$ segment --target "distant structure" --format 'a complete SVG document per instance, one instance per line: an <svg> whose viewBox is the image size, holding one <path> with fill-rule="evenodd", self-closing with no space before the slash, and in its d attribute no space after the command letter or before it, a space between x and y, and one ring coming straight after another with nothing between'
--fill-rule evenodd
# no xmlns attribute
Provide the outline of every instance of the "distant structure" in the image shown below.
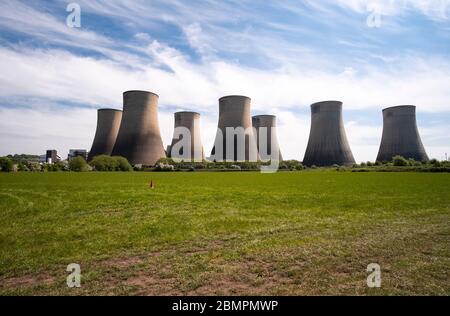
<svg viewBox="0 0 450 316"><path fill-rule="evenodd" d="M97 125L96 132L92 146L88 156L88 161L92 160L95 156L102 155L111 155L116 141L121 122L122 116L122 111L113 109L99 109L97 117Z"/></svg>
<svg viewBox="0 0 450 316"><path fill-rule="evenodd" d="M59 155L58 157L57 150L47 150L46 152L45 159L45 163L51 164L56 163L60 161L61 161L61 159Z"/></svg>
<svg viewBox="0 0 450 316"><path fill-rule="evenodd" d="M327 101L316 103L311 105L311 129L307 148L303 162L304 165L309 166L315 165L318 166L330 166L335 164L340 165L351 165L355 163L354 158L347 139L344 127L342 115L342 102L336 101Z"/></svg>
<svg viewBox="0 0 450 316"><path fill-rule="evenodd" d="M423 145L418 131L416 119L416 107L411 105L404 105L387 108L383 110L383 119L384 123L382 139L377 159L377 161L391 161L394 156L399 155L407 159L411 158L417 161L428 161L429 159Z"/></svg>
<svg viewBox="0 0 450 316"><path fill-rule="evenodd" d="M165 152L166 152L166 156L169 157L170 157L171 147L171 145L167 145Z"/></svg>
<svg viewBox="0 0 450 316"><path fill-rule="evenodd" d="M251 110L251 99L245 96L227 96L219 99L219 115L218 130L211 155L211 159L218 161L257 161L259 158L254 132L252 127ZM227 128L232 128L236 131L241 130L245 130L245 140L242 136L240 141L236 132L234 135L234 139L229 139L230 144L233 145L233 152L227 152ZM238 148L245 146L242 156L238 157Z"/></svg>
<svg viewBox="0 0 450 316"><path fill-rule="evenodd" d="M159 96L151 92L143 91L128 91L123 94L123 113L120 127L112 154L114 156L122 156L128 159L131 164L138 165L153 166L161 158L165 158L166 155L160 133L158 117L158 102Z"/></svg>
<svg viewBox="0 0 450 316"><path fill-rule="evenodd" d="M70 149L69 152L68 157L68 161L70 161L75 158L80 156L81 157L87 161L88 153L86 149Z"/></svg>
<svg viewBox="0 0 450 316"><path fill-rule="evenodd" d="M260 115L252 117L252 124L255 129L256 133L255 137L260 157L265 160L271 159L272 155L272 146L279 148L279 160L281 161L283 160L281 152L278 141L277 132L277 122L276 116L270 115ZM260 147L260 132L263 127L267 128L267 140L266 149L263 153ZM272 138L275 143L272 143Z"/></svg>
<svg viewBox="0 0 450 316"><path fill-rule="evenodd" d="M195 112L188 112L184 111L182 112L178 112L174 114L175 125L174 123L175 131L172 141L171 145L167 148L167 152L169 157L186 161L194 161L199 162L203 161L204 157L203 145L202 144L200 128L200 114ZM182 136L177 133L180 128L185 128L190 134L190 155L186 149L182 148L177 152L171 152L174 147L182 140Z"/></svg>

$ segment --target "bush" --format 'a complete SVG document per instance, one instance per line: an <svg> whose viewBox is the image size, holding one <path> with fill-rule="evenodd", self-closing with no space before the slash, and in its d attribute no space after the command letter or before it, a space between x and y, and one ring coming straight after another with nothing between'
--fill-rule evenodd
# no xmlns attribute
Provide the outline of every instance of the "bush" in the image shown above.
<svg viewBox="0 0 450 316"><path fill-rule="evenodd" d="M3 172L12 172L14 168L14 165L12 160L8 158L4 157L0 158L0 170Z"/></svg>
<svg viewBox="0 0 450 316"><path fill-rule="evenodd" d="M280 161L280 166L282 165L286 165L288 169L293 170L303 170L303 166L301 162L296 160L286 160L281 162Z"/></svg>
<svg viewBox="0 0 450 316"><path fill-rule="evenodd" d="M115 162L117 172L118 171L129 172L133 171L133 168L126 158L118 156L113 157L112 158Z"/></svg>
<svg viewBox="0 0 450 316"><path fill-rule="evenodd" d="M30 170L27 165L21 162L21 163L18 164L18 171L25 172L30 171Z"/></svg>
<svg viewBox="0 0 450 316"><path fill-rule="evenodd" d="M83 157L79 156L74 158L69 162L69 167L70 171L79 172L84 172L89 171L89 166Z"/></svg>
<svg viewBox="0 0 450 316"><path fill-rule="evenodd" d="M398 156L393 157L393 165L395 166L399 166L404 167L402 166L407 166L409 165L408 160L407 160L403 157L398 155Z"/></svg>
<svg viewBox="0 0 450 316"><path fill-rule="evenodd" d="M63 162L56 162L58 163L50 164L44 164L42 165L42 169L43 171L54 172L68 171L69 170L68 165Z"/></svg>
<svg viewBox="0 0 450 316"><path fill-rule="evenodd" d="M441 167L441 164L437 159L433 159L428 162L434 167Z"/></svg>
<svg viewBox="0 0 450 316"><path fill-rule="evenodd" d="M101 155L94 157L90 164L96 172L97 171L114 171L117 169L118 165L116 160L112 159L112 157L105 155Z"/></svg>
<svg viewBox="0 0 450 316"><path fill-rule="evenodd" d="M40 172L42 170L42 166L38 163L37 162L33 162L28 164L28 167L31 172Z"/></svg>
<svg viewBox="0 0 450 316"><path fill-rule="evenodd" d="M110 171L127 171L125 172L133 171L133 168L126 158L120 156L116 156L112 157L107 155L101 155L94 157L90 164L96 172L97 171L103 172Z"/></svg>
<svg viewBox="0 0 450 316"><path fill-rule="evenodd" d="M54 164L54 165L56 169L56 171L69 171L69 166L67 161L61 161Z"/></svg>
<svg viewBox="0 0 450 316"><path fill-rule="evenodd" d="M160 158L157 162L156 164L162 164L171 165L175 165L175 163L173 159L171 158ZM180 161L181 163L184 161Z"/></svg>
<svg viewBox="0 0 450 316"><path fill-rule="evenodd" d="M155 168L155 171L174 171L175 169L176 168L172 165L162 163L158 163Z"/></svg>

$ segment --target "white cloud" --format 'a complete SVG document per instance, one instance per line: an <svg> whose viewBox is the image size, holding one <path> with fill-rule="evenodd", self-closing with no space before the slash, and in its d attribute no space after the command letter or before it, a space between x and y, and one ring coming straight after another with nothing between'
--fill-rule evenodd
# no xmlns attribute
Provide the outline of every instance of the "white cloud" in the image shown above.
<svg viewBox="0 0 450 316"><path fill-rule="evenodd" d="M0 66L3 71L0 75L1 97L12 97L47 98L82 103L88 106L121 106L121 95L123 91L134 89L152 90L161 96L161 104L171 106L189 106L212 111L216 107L218 97L229 94L244 94L253 98L255 109L269 111L275 108L290 109L308 105L321 100L336 99L344 101L346 109L382 108L386 106L415 103L421 110L430 112L449 111L450 97L450 65L444 61L430 58L426 60L418 57L409 57L398 62L397 66L381 70L371 66L360 69L344 66L341 73L300 70L278 71L259 70L230 63L213 61L200 64L194 64L178 51L154 41L147 49L149 53L155 60L155 64L123 64L104 59L77 56L60 50L48 50L0 48ZM169 70L160 67L166 66Z"/></svg>
<svg viewBox="0 0 450 316"><path fill-rule="evenodd" d="M199 23L193 23L183 28L183 29L190 46L199 52L201 56L209 55L217 51L209 44L211 41L204 33Z"/></svg>
<svg viewBox="0 0 450 316"><path fill-rule="evenodd" d="M359 13L367 13L368 10L372 10L376 8L382 15L404 15L411 11L417 11L434 20L447 20L450 9L450 0L338 0L334 2L343 7L350 9Z"/></svg>

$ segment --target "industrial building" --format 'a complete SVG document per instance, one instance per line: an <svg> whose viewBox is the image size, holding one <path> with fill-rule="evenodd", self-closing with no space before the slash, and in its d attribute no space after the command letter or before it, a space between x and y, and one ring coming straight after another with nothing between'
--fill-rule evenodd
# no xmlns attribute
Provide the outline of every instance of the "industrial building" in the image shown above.
<svg viewBox="0 0 450 316"><path fill-rule="evenodd" d="M258 151L251 118L251 99L245 96L227 96L219 99L219 118L218 127L213 149L211 155L211 159L218 161L255 161L259 160Z"/></svg>
<svg viewBox="0 0 450 316"><path fill-rule="evenodd" d="M151 166L155 165L158 160L166 157L166 153L164 149L161 137L158 116L158 102L159 96L151 92L143 91L128 91L123 94L123 111L121 123L112 155L125 157L132 165L142 165Z"/></svg>
<svg viewBox="0 0 450 316"><path fill-rule="evenodd" d="M185 111L181 112L174 113L174 133L172 141L167 153L169 157L177 160L201 162L204 158L204 152L201 138L200 125L200 114L195 112L188 112ZM187 140L183 138L183 133L188 133L189 139ZM188 144L190 148L185 148Z"/></svg>
<svg viewBox="0 0 450 316"><path fill-rule="evenodd" d="M355 163L353 155L348 142L344 127L342 112L342 107L343 103L338 101L326 101L317 103L311 105L311 129L307 148L303 162L304 165L309 166L313 165L318 166L347 165L351 165Z"/></svg>
<svg viewBox="0 0 450 316"><path fill-rule="evenodd" d="M57 150L53 150L55 149L51 150L47 150L46 152L45 159L45 163L51 164L56 163L60 161L61 161L61 157L57 155Z"/></svg>
<svg viewBox="0 0 450 316"><path fill-rule="evenodd" d="M99 109L97 113L97 126L95 135L93 143L90 151L88 157L88 161L92 160L95 156L102 155L111 155L116 141L120 126L122 117L122 111L113 109Z"/></svg>
<svg viewBox="0 0 450 316"><path fill-rule="evenodd" d="M81 157L86 160L87 160L88 156L88 151L85 149L70 149L69 152L68 157L68 161L70 161L76 157Z"/></svg>
<svg viewBox="0 0 450 316"><path fill-rule="evenodd" d="M272 153L272 149L279 151L278 157L279 161L283 160L278 140L277 131L277 121L276 116L272 115L259 115L257 116L253 116L252 120L252 124L255 130L255 134L257 145L258 151L261 159L266 160L270 160L275 155ZM262 134L260 133L265 133L267 141L265 145L265 149L263 150L260 143Z"/></svg>
<svg viewBox="0 0 450 316"><path fill-rule="evenodd" d="M418 129L416 119L416 107L411 105L404 105L387 108L383 110L383 132L382 139L377 159L377 161L391 161L394 156L399 155L407 159L411 158L417 161L428 161L429 159L421 140Z"/></svg>

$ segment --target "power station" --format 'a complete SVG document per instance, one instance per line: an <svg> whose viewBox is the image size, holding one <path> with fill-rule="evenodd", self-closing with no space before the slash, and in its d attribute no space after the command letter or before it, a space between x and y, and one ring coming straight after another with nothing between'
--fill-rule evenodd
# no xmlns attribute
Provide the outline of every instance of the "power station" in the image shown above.
<svg viewBox="0 0 450 316"><path fill-rule="evenodd" d="M123 111L112 109L98 109L96 134L87 160L92 160L95 156L102 155L123 156L133 165L154 166L158 160L167 156L176 160L202 162L205 158L200 129L200 113L185 111L174 113L174 132L171 143L165 152L163 145L158 118L158 106L159 96L152 92L133 90L123 92ZM278 160L282 162L283 158L279 147L276 115L263 115L251 116L251 98L244 96L232 95L219 98L219 116L217 133L209 160L214 161L255 162L261 159L275 161L273 151L279 150ZM304 166L353 165L355 161L345 133L342 111L343 103L339 101L323 101L311 105L311 126L308 144L303 161ZM418 161L428 161L429 159L421 140L416 122L416 107L411 105L402 105L383 109L383 134L377 160L383 162L390 161L397 155ZM87 156L86 150L80 151L71 150L69 159L79 155ZM50 150L46 156L56 160Z"/></svg>
<svg viewBox="0 0 450 316"><path fill-rule="evenodd" d="M97 126L95 135L93 143L90 151L88 156L88 160L92 160L95 156L102 155L111 155L116 141L120 126L122 117L122 111L113 109L99 109L97 113Z"/></svg>
<svg viewBox="0 0 450 316"><path fill-rule="evenodd" d="M303 162L307 166L330 166L335 164L340 165L353 165L355 161L346 136L342 115L342 107L343 103L338 101L327 101L316 103L311 105L311 127L308 145Z"/></svg>
<svg viewBox="0 0 450 316"><path fill-rule="evenodd" d="M251 98L244 96L227 96L219 99L219 118L217 134L215 140L213 149L211 154L211 158L216 161L255 161L259 160L258 151L251 118Z"/></svg>
<svg viewBox="0 0 450 316"><path fill-rule="evenodd" d="M132 165L146 165L150 166L155 165L160 158L165 158L166 155L161 137L158 116L158 102L159 96L151 92L143 91L128 91L123 94L123 113L120 127L112 155L125 157Z"/></svg>
<svg viewBox="0 0 450 316"><path fill-rule="evenodd" d="M416 119L416 107L411 105L404 105L387 108L383 110L383 132L382 139L377 159L377 161L391 161L394 156L399 155L407 159L411 158L417 161L428 161L429 159L421 140L418 129Z"/></svg>
<svg viewBox="0 0 450 316"><path fill-rule="evenodd" d="M261 159L266 160L273 159L271 158L275 155L271 152L273 147L275 151L277 148L279 152L279 161L283 160L280 148L278 141L277 130L277 121L276 116L270 115L259 115L252 117L252 124L255 130L256 134L255 136L257 144L258 151ZM265 133L266 139L265 150L262 149L260 144L262 133Z"/></svg>
<svg viewBox="0 0 450 316"><path fill-rule="evenodd" d="M200 128L200 114L195 112L178 112L174 114L174 120L175 122L174 127L175 129L171 145L168 150L168 156L174 159L199 162L203 161L204 157L203 145L202 144ZM186 136L190 138L186 141L183 137ZM188 146L191 148L184 148Z"/></svg>

